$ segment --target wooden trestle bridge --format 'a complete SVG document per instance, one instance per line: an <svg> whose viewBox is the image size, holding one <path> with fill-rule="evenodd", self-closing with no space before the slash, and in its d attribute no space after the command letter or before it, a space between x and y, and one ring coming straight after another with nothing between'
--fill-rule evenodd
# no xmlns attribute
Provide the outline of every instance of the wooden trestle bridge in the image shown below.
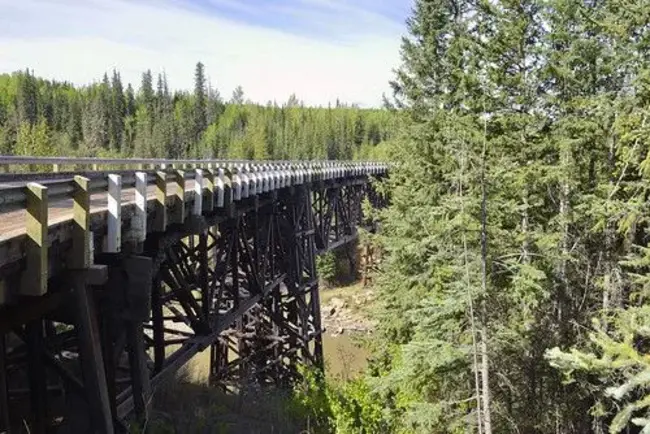
<svg viewBox="0 0 650 434"><path fill-rule="evenodd" d="M364 221L361 205L366 198L373 207L382 207L386 199L373 188L372 180L387 175L387 166L377 163L339 162L267 162L208 160L116 160L10 157L0 158L0 216L0 433L109 433L126 431L126 423L145 419L152 392L197 353L210 348L210 384L232 390L247 382L285 386L296 380L301 363L322 367L323 360L316 255L353 240Z"/></svg>

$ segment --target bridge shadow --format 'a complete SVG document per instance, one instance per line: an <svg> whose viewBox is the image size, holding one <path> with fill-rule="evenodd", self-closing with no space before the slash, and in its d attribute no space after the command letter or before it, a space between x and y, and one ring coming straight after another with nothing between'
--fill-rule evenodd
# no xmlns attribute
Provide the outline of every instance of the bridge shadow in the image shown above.
<svg viewBox="0 0 650 434"><path fill-rule="evenodd" d="M173 434L192 433L219 434L223 433L232 434L310 433L315 432L308 429L309 423L306 419L292 411L291 392L287 390L271 389L262 390L258 388L241 391L237 394L226 393L222 389L209 386L205 382L199 383L191 379L187 369L181 371L177 377L154 392L149 420L147 422L147 433Z"/></svg>

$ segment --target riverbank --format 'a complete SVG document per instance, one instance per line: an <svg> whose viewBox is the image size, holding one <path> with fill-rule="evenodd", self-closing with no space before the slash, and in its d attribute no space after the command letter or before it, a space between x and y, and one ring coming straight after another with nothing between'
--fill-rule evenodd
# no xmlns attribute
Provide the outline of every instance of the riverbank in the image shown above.
<svg viewBox="0 0 650 434"><path fill-rule="evenodd" d="M351 285L321 291L321 315L323 330L323 346L327 377L334 379L348 380L355 377L366 368L369 354L362 341L369 337L374 330L375 324L369 317L369 311L375 298L374 291L369 288L364 288L359 282Z"/></svg>

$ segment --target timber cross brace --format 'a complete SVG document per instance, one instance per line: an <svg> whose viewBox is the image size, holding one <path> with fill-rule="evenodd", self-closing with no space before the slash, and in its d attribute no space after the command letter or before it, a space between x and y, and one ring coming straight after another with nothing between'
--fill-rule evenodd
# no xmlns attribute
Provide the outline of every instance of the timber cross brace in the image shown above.
<svg viewBox="0 0 650 434"><path fill-rule="evenodd" d="M387 176L388 166L377 163L291 162L243 162L199 160L113 160L0 157L0 164L42 167L54 164L54 173L0 175L0 418L0 432L18 432L28 425L30 432L110 433L126 431L126 419L145 420L152 392L200 351L210 349L209 382L230 392L250 384L288 386L299 377L299 365L323 366L320 313L316 256L353 240L364 221L362 203L367 199L373 207L385 207L387 198L377 192L370 180ZM97 173L82 170L91 163ZM66 165L75 172L60 171Z"/></svg>

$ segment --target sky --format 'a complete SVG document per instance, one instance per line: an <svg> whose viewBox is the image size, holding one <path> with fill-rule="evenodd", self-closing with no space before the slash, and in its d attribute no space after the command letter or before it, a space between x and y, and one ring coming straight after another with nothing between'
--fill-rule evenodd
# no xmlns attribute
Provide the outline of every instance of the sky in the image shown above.
<svg viewBox="0 0 650 434"><path fill-rule="evenodd" d="M225 99L229 99L235 86L242 85L246 99L261 103L286 101L293 92L308 105L326 105L339 100L364 107L379 107L383 92L388 93L393 71L399 64L399 45L406 30L404 22L411 10L411 0L0 0L0 73L32 68L37 76L68 81L81 85L100 80L104 73L117 69L124 80L139 88L142 72L150 68L154 74L165 71L172 89L192 89L195 64L203 61L212 86L218 89Z"/></svg>

